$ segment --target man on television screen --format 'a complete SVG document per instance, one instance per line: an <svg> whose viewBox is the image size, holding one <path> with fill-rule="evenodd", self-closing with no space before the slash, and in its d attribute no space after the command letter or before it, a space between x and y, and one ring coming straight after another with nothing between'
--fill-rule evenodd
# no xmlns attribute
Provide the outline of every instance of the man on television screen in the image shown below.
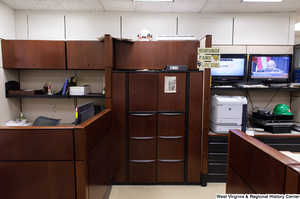
<svg viewBox="0 0 300 199"><path fill-rule="evenodd" d="M277 68L276 69L276 64L274 60L269 60L267 63L267 68L261 69L260 69L256 72L279 72L283 73L283 71Z"/></svg>

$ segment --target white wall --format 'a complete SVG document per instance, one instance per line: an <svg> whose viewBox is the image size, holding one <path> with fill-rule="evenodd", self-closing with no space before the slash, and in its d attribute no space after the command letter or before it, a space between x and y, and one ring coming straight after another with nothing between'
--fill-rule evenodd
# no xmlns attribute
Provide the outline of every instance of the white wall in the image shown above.
<svg viewBox="0 0 300 199"><path fill-rule="evenodd" d="M14 38L15 34L17 39L62 40L93 40L105 34L110 34L114 37L119 37L128 38L136 40L140 30L145 28L150 30L155 41L156 35L191 35L195 35L199 39L208 34L212 34L212 42L216 45L235 45L235 53L246 50L242 45L294 45L294 29L295 13L242 14L230 13L226 14L208 13L204 14L196 13L160 13L94 12L56 11L14 11L0 3L0 10L3 6L6 12L0 12L0 15L8 16L12 19L11 23L0 24L0 35L3 26L8 28L13 33L7 33L4 38ZM54 116L66 118L63 122L71 122L73 119L73 114L74 104L72 100L52 99L54 100L28 99L22 99L22 107L25 115L32 122L36 116L46 113L46 116ZM60 81L52 80L52 77L40 80L35 79L32 83L29 72L25 70L21 72L21 87L25 88L42 86L45 82L52 81L54 85L62 82ZM93 73L89 78L92 76L92 82L96 82L92 88L101 89L101 77L105 75L101 73L99 80L93 81L98 78ZM32 71L32 75L38 73L40 77L47 76L48 71ZM53 115L53 104L57 104L56 108L63 110ZM12 119L16 116L8 115L5 120ZM37 110L33 107L36 103L41 107ZM68 113L68 118L61 114L61 112ZM11 27L14 22L15 17L16 28ZM78 104L80 104L85 100L78 100ZM98 100L103 104L105 100ZM7 79L10 75L4 74ZM15 101L15 99L10 99L9 102ZM83 71L82 78L86 76ZM13 112L17 115L19 110Z"/></svg>
<svg viewBox="0 0 300 199"><path fill-rule="evenodd" d="M12 80L17 80L18 76L16 70L3 70L2 60L2 56L0 56L0 104L1 104L0 109L1 114L0 121L0 125L5 125L5 121L18 117L20 108L20 100L18 99L7 99L5 96L5 82ZM15 23L14 10L10 8L1 2L0 3L0 38L8 39L15 39ZM0 44L0 55L2 54L1 48L1 42Z"/></svg>

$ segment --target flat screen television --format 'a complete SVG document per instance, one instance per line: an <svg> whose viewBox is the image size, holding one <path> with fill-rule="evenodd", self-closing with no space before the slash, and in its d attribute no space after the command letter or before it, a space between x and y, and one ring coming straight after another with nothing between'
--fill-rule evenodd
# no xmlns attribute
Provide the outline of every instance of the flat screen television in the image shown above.
<svg viewBox="0 0 300 199"><path fill-rule="evenodd" d="M212 83L219 83L223 85L225 84L238 83L242 83L246 82L247 62L247 54L221 54L220 59L220 67L218 68L211 68L211 71Z"/></svg>
<svg viewBox="0 0 300 199"><path fill-rule="evenodd" d="M93 101L90 101L90 102L77 106L75 110L75 125L79 125L81 123L94 116L94 110Z"/></svg>
<svg viewBox="0 0 300 199"><path fill-rule="evenodd" d="M290 54L250 54L249 57L249 72L248 83L260 83L267 84L286 83L290 83L290 74L292 66L292 55Z"/></svg>

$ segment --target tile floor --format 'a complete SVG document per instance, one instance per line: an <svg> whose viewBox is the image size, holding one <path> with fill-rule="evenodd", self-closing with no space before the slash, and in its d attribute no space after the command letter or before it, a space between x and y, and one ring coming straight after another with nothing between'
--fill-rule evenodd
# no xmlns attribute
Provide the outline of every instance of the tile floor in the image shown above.
<svg viewBox="0 0 300 199"><path fill-rule="evenodd" d="M110 195L109 199L216 199L215 194L225 194L225 189L226 183L208 183L206 187L203 187L199 185L149 185L145 186L131 185L113 185Z"/></svg>

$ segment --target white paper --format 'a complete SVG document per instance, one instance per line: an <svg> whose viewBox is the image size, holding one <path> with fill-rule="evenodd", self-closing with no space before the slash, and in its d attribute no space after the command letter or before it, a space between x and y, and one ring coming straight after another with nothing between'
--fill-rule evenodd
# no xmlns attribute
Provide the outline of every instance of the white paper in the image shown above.
<svg viewBox="0 0 300 199"><path fill-rule="evenodd" d="M165 76L165 81L164 92L167 93L176 93L176 76Z"/></svg>

